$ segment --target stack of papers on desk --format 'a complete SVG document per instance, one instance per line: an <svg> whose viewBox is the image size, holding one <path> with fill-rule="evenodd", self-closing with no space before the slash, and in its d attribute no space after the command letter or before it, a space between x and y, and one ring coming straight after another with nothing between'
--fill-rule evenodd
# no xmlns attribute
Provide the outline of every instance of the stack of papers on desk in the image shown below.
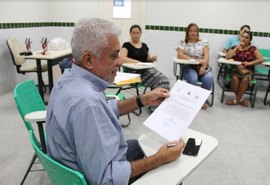
<svg viewBox="0 0 270 185"><path fill-rule="evenodd" d="M159 106L147 119L144 124L152 130L164 138L169 141L179 140L185 133L188 127L203 105L211 92L200 87L192 85L182 81L178 80L173 87L170 92L170 96L162 102Z"/></svg>
<svg viewBox="0 0 270 185"><path fill-rule="evenodd" d="M134 83L138 83L141 82L140 74L131 73L117 72L117 74L114 81L114 84L119 85L125 85Z"/></svg>

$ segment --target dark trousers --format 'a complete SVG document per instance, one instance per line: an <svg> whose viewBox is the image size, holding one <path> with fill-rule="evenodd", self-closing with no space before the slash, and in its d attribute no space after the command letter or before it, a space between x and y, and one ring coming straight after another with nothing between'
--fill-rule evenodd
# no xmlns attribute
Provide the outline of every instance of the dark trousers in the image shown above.
<svg viewBox="0 0 270 185"><path fill-rule="evenodd" d="M137 140L128 140L126 141L128 145L127 156L127 160L130 162L135 161L141 159L143 159L145 156L139 145ZM129 181L129 184L133 183L135 181L143 175L144 174L131 178Z"/></svg>

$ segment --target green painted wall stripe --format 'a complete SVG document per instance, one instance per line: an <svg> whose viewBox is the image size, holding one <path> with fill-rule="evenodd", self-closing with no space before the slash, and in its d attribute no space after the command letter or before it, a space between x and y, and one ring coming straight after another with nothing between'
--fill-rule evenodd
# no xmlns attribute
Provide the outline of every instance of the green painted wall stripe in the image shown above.
<svg viewBox="0 0 270 185"><path fill-rule="evenodd" d="M72 22L22 22L20 23L0 23L0 29L9 29L24 28L43 27L74 27L74 23ZM146 25L145 28L147 30L151 30L170 31L177 31L184 32L186 29L186 27L176 26L153 25L152 25ZM201 28L198 30L202 33L222 34L233 35L237 35L239 32L239 30L231 30L221 29L205 28ZM254 31L253 34L253 36L264 37L270 37L270 33L266 32L260 32Z"/></svg>
<svg viewBox="0 0 270 185"><path fill-rule="evenodd" d="M23 22L21 23L0 23L0 29L8 29L21 28L25 28L42 27L73 27L74 25L74 23L68 22Z"/></svg>
<svg viewBox="0 0 270 185"><path fill-rule="evenodd" d="M146 25L145 28L147 30L151 30L168 31L179 31L184 32L186 31L186 27L170 26L152 25ZM199 28L199 32L204 33L221 34L233 35L237 35L239 32L239 30L233 30L221 29L203 28ZM253 31L253 36L266 37L270 37L270 33L266 32L259 32Z"/></svg>

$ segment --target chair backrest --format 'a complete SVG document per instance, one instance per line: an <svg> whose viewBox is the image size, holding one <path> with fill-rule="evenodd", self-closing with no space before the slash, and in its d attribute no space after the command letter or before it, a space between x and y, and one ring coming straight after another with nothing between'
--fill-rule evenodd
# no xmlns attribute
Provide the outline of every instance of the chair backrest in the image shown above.
<svg viewBox="0 0 270 185"><path fill-rule="evenodd" d="M257 77L256 78L260 80L264 80L265 79L261 77L263 76L268 76L269 72L269 67L264 66L266 65L260 64L258 65L256 65L255 68L255 75L257 75ZM265 62L270 62L270 49L259 49L260 52L264 58ZM259 75L260 77L258 77Z"/></svg>
<svg viewBox="0 0 270 185"><path fill-rule="evenodd" d="M36 111L46 110L45 104L44 103L35 84L33 80L30 80L19 83L15 88L14 91L14 99L16 103L17 107L18 110L23 120L28 131L33 131L33 127L32 127L30 122L25 121L24 116L29 113Z"/></svg>
<svg viewBox="0 0 270 185"><path fill-rule="evenodd" d="M17 68L17 72L19 73L23 73L20 70L21 65L27 60L23 57L25 56L20 56L20 52L26 51L25 50L25 46L18 40L14 38L10 38L8 39L7 40L7 46L8 46L12 59L13 63Z"/></svg>
<svg viewBox="0 0 270 185"><path fill-rule="evenodd" d="M270 49L259 49L259 50L263 57L265 57L265 61L268 62L270 62Z"/></svg>
<svg viewBox="0 0 270 185"><path fill-rule="evenodd" d="M87 185L86 181L83 175L79 172L71 169L59 163L44 153L43 153L37 140L35 136L34 132L31 131L29 132L30 136L30 140L33 147L36 153L36 154L45 170L48 174L51 181L52 185Z"/></svg>

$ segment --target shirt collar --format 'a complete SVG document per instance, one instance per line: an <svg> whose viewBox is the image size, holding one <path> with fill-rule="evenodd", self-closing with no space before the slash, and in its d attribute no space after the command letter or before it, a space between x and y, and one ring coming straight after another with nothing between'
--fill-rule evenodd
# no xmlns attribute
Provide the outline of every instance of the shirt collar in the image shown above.
<svg viewBox="0 0 270 185"><path fill-rule="evenodd" d="M78 76L84 79L89 81L95 85L100 91L104 91L109 85L110 84L97 76L86 70L85 69L74 64L73 63L70 71L77 76Z"/></svg>

